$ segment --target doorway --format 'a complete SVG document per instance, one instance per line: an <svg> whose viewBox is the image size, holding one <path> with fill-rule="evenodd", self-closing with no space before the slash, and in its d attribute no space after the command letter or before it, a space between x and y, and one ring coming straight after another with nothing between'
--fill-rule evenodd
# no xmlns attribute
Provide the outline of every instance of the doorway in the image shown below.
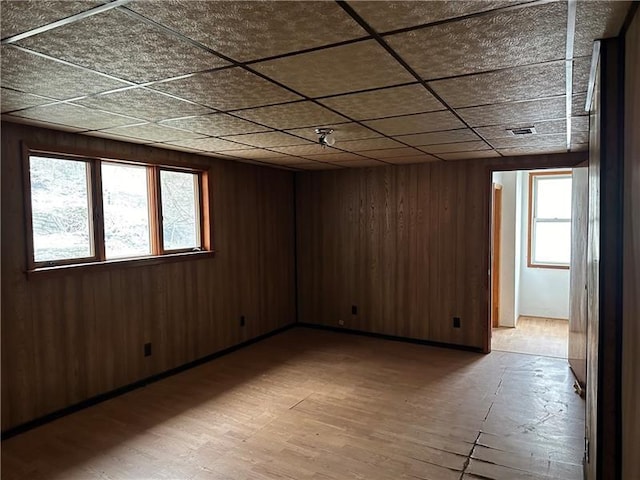
<svg viewBox="0 0 640 480"><path fill-rule="evenodd" d="M569 332L572 199L572 169L567 169L493 172L492 181L492 217L491 300L492 350L567 358Z"/></svg>

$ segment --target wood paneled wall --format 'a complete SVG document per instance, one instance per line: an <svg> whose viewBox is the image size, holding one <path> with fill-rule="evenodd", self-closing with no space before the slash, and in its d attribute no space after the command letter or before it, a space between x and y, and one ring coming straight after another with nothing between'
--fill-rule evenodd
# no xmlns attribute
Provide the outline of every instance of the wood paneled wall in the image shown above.
<svg viewBox="0 0 640 480"><path fill-rule="evenodd" d="M5 430L83 400L178 366L295 322L293 175L289 172L172 151L8 123L2 123L2 333L2 429ZM98 151L115 156L125 154L150 163L161 162L211 165L210 179L215 257L156 265L70 273L53 277L27 277L20 144L22 140L34 144ZM144 342L152 342L152 357L143 357ZM239 315L246 316L246 327L240 327Z"/></svg>
<svg viewBox="0 0 640 480"><path fill-rule="evenodd" d="M378 168L301 173L296 175L299 322L338 327L344 321L344 328L487 349L489 309L489 215L491 168L507 170L557 166L573 166L586 158L585 153L573 154L521 157L489 161L480 160L436 163ZM453 328L453 317L461 318L461 328ZM352 315L351 305L357 306L357 315Z"/></svg>
<svg viewBox="0 0 640 480"><path fill-rule="evenodd" d="M637 10L626 36L625 92L624 214L623 307L623 328L622 391L623 465L622 479L640 478L640 464L637 457L638 448L640 444L640 414L638 410L640 399L640 134L640 15Z"/></svg>

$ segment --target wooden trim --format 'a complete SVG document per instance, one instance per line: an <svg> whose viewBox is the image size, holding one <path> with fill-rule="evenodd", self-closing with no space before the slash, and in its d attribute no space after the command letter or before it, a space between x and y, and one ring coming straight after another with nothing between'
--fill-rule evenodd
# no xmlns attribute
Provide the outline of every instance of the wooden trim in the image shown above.
<svg viewBox="0 0 640 480"><path fill-rule="evenodd" d="M213 233L213 209L210 184L211 178L208 170L201 171L199 176L201 189L200 199L201 205L201 224L202 228L201 239L203 250L214 250Z"/></svg>
<svg viewBox="0 0 640 480"><path fill-rule="evenodd" d="M530 268L553 269L560 270L569 270L571 266L562 264L553 264L537 262L532 262L532 240L534 227L533 214L534 179L537 177L548 176L572 176L572 170L563 170L561 171L529 172L529 177L528 181L529 185L528 194L528 217L527 240L527 267Z"/></svg>
<svg viewBox="0 0 640 480"><path fill-rule="evenodd" d="M159 170L155 167L147 168L148 207L149 213L151 250L153 255L160 255L163 253L162 242L162 216L160 202L161 202L159 186Z"/></svg>
<svg viewBox="0 0 640 480"><path fill-rule="evenodd" d="M492 288L491 307L492 327L496 328L499 324L500 282L500 267L501 245L502 217L502 185L497 184L493 184L493 209L492 250L492 258L491 281Z"/></svg>
<svg viewBox="0 0 640 480"><path fill-rule="evenodd" d="M94 245L95 250L94 254L99 260L104 262L106 258L104 224L104 213L103 200L101 163L95 160L90 163L92 178L90 186L92 191L93 207L92 217L93 221Z"/></svg>
<svg viewBox="0 0 640 480"><path fill-rule="evenodd" d="M601 41L597 40L593 42L593 47L591 61L586 100L584 109L588 112L592 110L593 97L596 79L598 68L597 68L599 60L600 55Z"/></svg>
<svg viewBox="0 0 640 480"><path fill-rule="evenodd" d="M24 142L21 143L22 155L23 194L23 201L25 225L26 229L25 236L25 254L27 269L31 270L35 268L35 264L33 240L33 230L32 207L30 175L30 151Z"/></svg>

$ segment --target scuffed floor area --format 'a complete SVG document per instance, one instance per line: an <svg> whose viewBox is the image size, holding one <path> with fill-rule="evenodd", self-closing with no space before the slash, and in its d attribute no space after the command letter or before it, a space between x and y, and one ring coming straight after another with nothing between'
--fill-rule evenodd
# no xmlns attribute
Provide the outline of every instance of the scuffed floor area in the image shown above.
<svg viewBox="0 0 640 480"><path fill-rule="evenodd" d="M516 328L502 327L492 329L492 350L496 350L562 358L567 359L568 337L569 332L567 320L524 316L519 319Z"/></svg>
<svg viewBox="0 0 640 480"><path fill-rule="evenodd" d="M298 327L185 372L63 418L2 443L2 474L4 479L139 479L143 478L216 479L376 480L405 479L461 480L482 479L526 480L543 479L581 480L584 427L584 403L572 390L573 380L566 361L557 358L496 352L486 355L316 330Z"/></svg>

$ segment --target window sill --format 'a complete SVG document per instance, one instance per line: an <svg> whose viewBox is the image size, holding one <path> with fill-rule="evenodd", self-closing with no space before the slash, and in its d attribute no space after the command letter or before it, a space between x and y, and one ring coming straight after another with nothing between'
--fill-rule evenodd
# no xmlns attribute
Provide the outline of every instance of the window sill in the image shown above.
<svg viewBox="0 0 640 480"><path fill-rule="evenodd" d="M528 263L528 268L550 269L563 270L570 270L570 265L548 264Z"/></svg>
<svg viewBox="0 0 640 480"><path fill-rule="evenodd" d="M196 252L185 252L155 256L112 260L46 267L40 267L26 272L28 278L40 278L78 273L85 273L127 268L132 268L159 265L169 263L200 260L215 257L215 251L198 251Z"/></svg>

